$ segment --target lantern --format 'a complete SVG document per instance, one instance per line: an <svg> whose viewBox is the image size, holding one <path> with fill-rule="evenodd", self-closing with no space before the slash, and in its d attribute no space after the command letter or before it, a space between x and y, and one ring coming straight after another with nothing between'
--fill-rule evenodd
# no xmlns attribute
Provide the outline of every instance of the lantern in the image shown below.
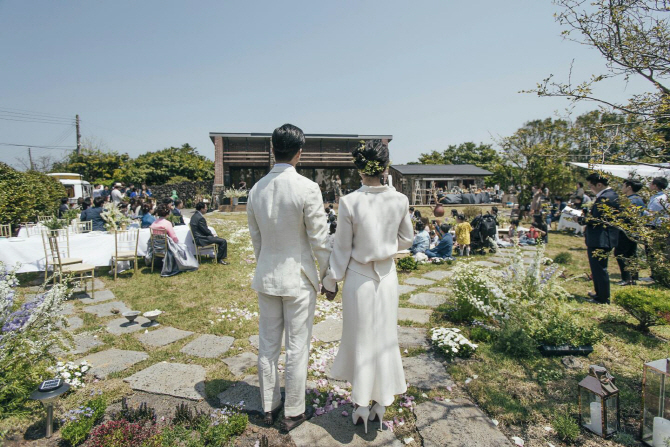
<svg viewBox="0 0 670 447"><path fill-rule="evenodd" d="M70 389L70 385L64 382L60 379L53 379L42 382L38 389L30 395L29 399L40 401L44 406L47 412L46 435L47 439L51 437L53 433L53 405L56 399Z"/></svg>
<svg viewBox="0 0 670 447"><path fill-rule="evenodd" d="M589 375L578 384L579 398L580 424L587 429L604 438L611 436L618 431L620 415L619 402L619 391L614 383L614 379L604 367L593 365L589 366Z"/></svg>
<svg viewBox="0 0 670 447"><path fill-rule="evenodd" d="M666 441L670 440L670 358L649 362L644 364L643 378L643 419L641 429L641 437L644 443L650 446L657 447L666 447Z"/></svg>

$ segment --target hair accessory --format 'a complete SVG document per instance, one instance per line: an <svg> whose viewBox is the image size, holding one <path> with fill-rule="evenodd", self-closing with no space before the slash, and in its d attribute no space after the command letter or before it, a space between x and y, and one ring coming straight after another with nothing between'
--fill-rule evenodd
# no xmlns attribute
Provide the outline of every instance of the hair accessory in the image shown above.
<svg viewBox="0 0 670 447"><path fill-rule="evenodd" d="M370 176L377 176L384 172L386 166L375 160L367 160L363 154L365 147L366 143L363 139L359 143L358 151L353 159L354 163L364 163L365 165L364 169L359 169L359 173Z"/></svg>

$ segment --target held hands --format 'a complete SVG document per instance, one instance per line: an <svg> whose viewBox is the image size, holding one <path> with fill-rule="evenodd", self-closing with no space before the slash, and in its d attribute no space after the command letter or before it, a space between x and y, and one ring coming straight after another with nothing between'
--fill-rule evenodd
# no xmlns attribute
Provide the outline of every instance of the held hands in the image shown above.
<svg viewBox="0 0 670 447"><path fill-rule="evenodd" d="M321 293L326 295L326 298L330 301L334 300L338 292L338 287L336 283L335 286L335 291L329 291L322 285L321 289Z"/></svg>

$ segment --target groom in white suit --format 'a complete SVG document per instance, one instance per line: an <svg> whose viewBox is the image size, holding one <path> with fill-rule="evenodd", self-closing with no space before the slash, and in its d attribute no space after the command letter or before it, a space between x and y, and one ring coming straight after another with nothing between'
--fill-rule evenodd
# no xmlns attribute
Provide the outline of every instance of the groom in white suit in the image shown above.
<svg viewBox="0 0 670 447"><path fill-rule="evenodd" d="M317 292L320 280L326 276L330 251L326 218L320 189L317 184L296 172L295 166L299 161L305 140L302 130L290 124L286 124L273 131L272 145L276 163L272 170L249 191L247 206L248 222L257 262L252 288L258 293L260 316L258 370L265 423L272 426L281 409L280 383L277 365L281 347L281 333L285 332L286 357L285 378L284 430L289 431L311 417L305 410L305 391L310 344ZM320 272L316 268L315 259L318 263Z"/></svg>

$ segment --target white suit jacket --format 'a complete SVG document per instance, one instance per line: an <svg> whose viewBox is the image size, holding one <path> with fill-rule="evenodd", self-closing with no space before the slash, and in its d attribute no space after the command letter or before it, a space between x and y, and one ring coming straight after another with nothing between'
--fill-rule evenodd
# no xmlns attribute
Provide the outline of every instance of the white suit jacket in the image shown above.
<svg viewBox="0 0 670 447"><path fill-rule="evenodd" d="M257 262L256 270L252 283L252 290L266 294L280 296L299 296L301 291L301 272L305 274L318 292L319 279L326 276L330 251L330 245L328 241L328 227L320 188L316 183L297 173L293 166L276 166L254 186L248 194L247 209L248 223ZM318 261L320 276L314 262Z"/></svg>

